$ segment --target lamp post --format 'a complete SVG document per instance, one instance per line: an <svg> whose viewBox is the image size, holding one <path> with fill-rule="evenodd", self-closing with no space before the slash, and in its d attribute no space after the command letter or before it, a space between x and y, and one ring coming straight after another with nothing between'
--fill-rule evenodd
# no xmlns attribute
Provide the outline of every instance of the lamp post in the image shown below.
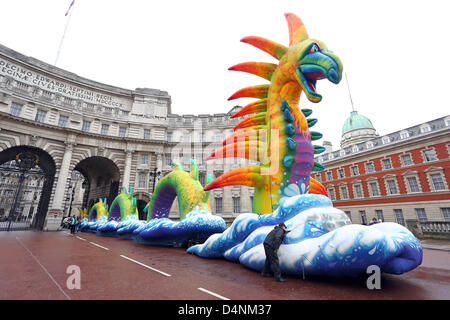
<svg viewBox="0 0 450 320"><path fill-rule="evenodd" d="M72 190L71 200L70 203L69 212L69 216L71 216L72 208L72 206L74 198L77 185L78 180L77 182L76 180L75 185Z"/></svg>
<svg viewBox="0 0 450 320"><path fill-rule="evenodd" d="M23 187L23 183L25 179L25 175L28 171L36 166L39 162L39 158L37 155L30 152L26 152L22 153L18 153L16 156L15 162L21 173L19 177L19 184L12 208L10 212L9 218L9 222L7 230L9 232L12 221L17 215L17 207L22 191Z"/></svg>
<svg viewBox="0 0 450 320"><path fill-rule="evenodd" d="M153 178L153 182L152 193L153 194L155 187L156 179L160 177L161 176L161 172L156 170L158 169L155 167L153 171L154 172L150 172L150 177Z"/></svg>

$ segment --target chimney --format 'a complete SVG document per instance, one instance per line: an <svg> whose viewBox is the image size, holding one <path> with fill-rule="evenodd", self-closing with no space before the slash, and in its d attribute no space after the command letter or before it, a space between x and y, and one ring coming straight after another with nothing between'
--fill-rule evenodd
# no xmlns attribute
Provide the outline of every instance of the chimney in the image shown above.
<svg viewBox="0 0 450 320"><path fill-rule="evenodd" d="M332 144L330 141L323 141L323 147L325 147L325 151L324 154L329 153L333 151Z"/></svg>

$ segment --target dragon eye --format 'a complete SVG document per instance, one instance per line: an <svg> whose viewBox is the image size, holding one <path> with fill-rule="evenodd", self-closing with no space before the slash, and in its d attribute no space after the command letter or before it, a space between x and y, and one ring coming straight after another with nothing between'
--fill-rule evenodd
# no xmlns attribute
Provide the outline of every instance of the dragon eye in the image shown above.
<svg viewBox="0 0 450 320"><path fill-rule="evenodd" d="M313 44L310 49L309 53L312 53L320 51L320 50L317 44Z"/></svg>

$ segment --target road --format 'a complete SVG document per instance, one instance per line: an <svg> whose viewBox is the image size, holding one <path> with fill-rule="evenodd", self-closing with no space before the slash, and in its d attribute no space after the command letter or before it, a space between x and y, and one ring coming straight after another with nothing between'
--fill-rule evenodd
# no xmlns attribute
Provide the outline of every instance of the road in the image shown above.
<svg viewBox="0 0 450 320"><path fill-rule="evenodd" d="M306 280L296 277L286 277L289 282L279 283L270 278L264 278L258 273L239 264L220 259L204 259L186 253L185 249L147 246L128 240L117 238L99 236L89 233L79 233L71 236L67 231L57 232L16 231L14 232L0 232L0 299L77 300L108 299L195 300L288 300L361 299L370 300L413 299L450 299L450 252L424 249L423 264L414 270L402 275L382 274L381 290L367 290L365 278L335 279L306 276ZM74 271L67 272L68 266L78 266L80 271L80 289L72 288Z"/></svg>

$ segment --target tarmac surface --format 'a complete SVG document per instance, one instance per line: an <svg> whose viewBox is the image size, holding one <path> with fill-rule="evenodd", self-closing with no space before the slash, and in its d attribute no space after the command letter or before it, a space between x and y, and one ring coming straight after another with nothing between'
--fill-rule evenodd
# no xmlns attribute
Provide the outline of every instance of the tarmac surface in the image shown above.
<svg viewBox="0 0 450 320"><path fill-rule="evenodd" d="M342 299L346 300L437 299L450 299L450 251L423 248L423 265L403 275L382 274L381 289L369 290L366 285L367 277L347 278L340 279L308 276L304 280L300 277L285 277L288 281L284 283L279 283L239 264L220 259L205 259L185 253L187 249L147 246L128 240L79 232L72 236L67 231L55 232L16 231L12 232L0 232L0 299L63 300L144 299L159 300L295 300L329 300ZM73 288L74 269L67 271L69 266L78 266L81 289Z"/></svg>

